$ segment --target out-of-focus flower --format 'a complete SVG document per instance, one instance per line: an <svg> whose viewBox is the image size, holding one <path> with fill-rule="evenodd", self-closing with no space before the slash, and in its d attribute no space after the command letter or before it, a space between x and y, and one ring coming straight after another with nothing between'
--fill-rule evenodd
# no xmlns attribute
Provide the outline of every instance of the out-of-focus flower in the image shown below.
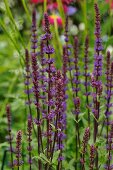
<svg viewBox="0 0 113 170"><path fill-rule="evenodd" d="M79 25L79 29L80 31L84 31L85 29L85 24L84 23L80 23Z"/></svg>
<svg viewBox="0 0 113 170"><path fill-rule="evenodd" d="M36 4L40 4L44 3L44 0L30 0L31 3ZM47 3L50 3L50 0L47 0Z"/></svg>
<svg viewBox="0 0 113 170"><path fill-rule="evenodd" d="M30 2L35 4L42 3L45 1L43 0L31 0Z"/></svg>
<svg viewBox="0 0 113 170"><path fill-rule="evenodd" d="M76 8L72 6L68 6L67 9L67 11L66 12L68 16L70 16L74 14L75 12L76 14L77 9Z"/></svg>
<svg viewBox="0 0 113 170"><path fill-rule="evenodd" d="M68 5L70 4L65 3L61 4L63 5L64 12L69 16L73 15L77 10L75 7L71 6ZM47 7L48 11L52 12L50 11L52 10L56 10L57 11L58 10L58 6L57 2L53 2L55 3L48 4Z"/></svg>
<svg viewBox="0 0 113 170"><path fill-rule="evenodd" d="M73 0L62 0L62 2L63 8L65 13L70 16L74 14L77 10L75 7L71 6L70 5L71 2L73 2ZM47 0L47 10L51 12L51 11L55 11L56 10L57 12L58 8L58 3L56 2L50 3L50 0ZM40 4L44 3L44 0L30 0L30 2L36 4Z"/></svg>
<svg viewBox="0 0 113 170"><path fill-rule="evenodd" d="M110 51L108 52L113 53L113 46L109 45L106 50L106 51Z"/></svg>
<svg viewBox="0 0 113 170"><path fill-rule="evenodd" d="M74 1L75 0L62 0L62 3L64 3L68 5Z"/></svg>
<svg viewBox="0 0 113 170"><path fill-rule="evenodd" d="M107 1L105 2L110 4L110 8L113 9L113 0L105 0Z"/></svg>
<svg viewBox="0 0 113 170"><path fill-rule="evenodd" d="M56 21L58 25L58 26L62 26L63 22L62 23L62 18L59 16L55 14L54 15L50 15L49 18L49 20L50 24L54 24L55 23L55 19Z"/></svg>
<svg viewBox="0 0 113 170"><path fill-rule="evenodd" d="M73 35L77 35L78 33L78 27L76 25L72 25L70 28L70 33Z"/></svg>
<svg viewBox="0 0 113 170"><path fill-rule="evenodd" d="M44 0L30 0L32 4L33 3L37 4L40 3L44 3ZM72 0L62 0L62 3L68 5L74 1ZM47 3L51 1L49 0L47 0Z"/></svg>

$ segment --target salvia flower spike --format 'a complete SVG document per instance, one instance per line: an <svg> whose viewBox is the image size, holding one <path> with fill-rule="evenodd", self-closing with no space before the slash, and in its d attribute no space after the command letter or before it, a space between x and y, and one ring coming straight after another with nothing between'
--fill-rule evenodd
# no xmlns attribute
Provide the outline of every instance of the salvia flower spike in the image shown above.
<svg viewBox="0 0 113 170"><path fill-rule="evenodd" d="M106 103L106 112L105 110L106 121L104 123L106 126L107 133L106 134L106 140L108 144L108 131L109 121L109 117L111 113L110 108L110 104L111 100L110 102L111 98L111 90L112 86L111 88L112 79L110 78L112 78L112 74L113 74L111 70L113 69L110 69L111 62L110 61L110 53L111 52L107 51L107 55L106 68L106 74L105 72L106 76L106 94L105 92L106 96L105 95Z"/></svg>
<svg viewBox="0 0 113 170"><path fill-rule="evenodd" d="M89 38L87 34L85 41L85 45L84 56L84 74L83 74L85 79L84 83L85 89L85 94L84 94L86 97L86 104L88 115L88 124L90 128L90 117L89 102L89 97L90 93L89 88L90 84L89 80L90 74L88 71L89 58L88 54L89 42Z"/></svg>
<svg viewBox="0 0 113 170"><path fill-rule="evenodd" d="M29 170L32 170L32 165L31 167L32 163L32 154L31 156L32 152L31 154L32 150L31 142L32 140L32 128L33 124L32 120L31 115L28 117L27 128L27 134L28 138L27 136L28 145L27 149L29 154L28 162L30 166L29 165Z"/></svg>
<svg viewBox="0 0 113 170"><path fill-rule="evenodd" d="M96 150L96 149L94 145L91 145L90 148L90 159L89 170L94 170L95 154Z"/></svg>
<svg viewBox="0 0 113 170"><path fill-rule="evenodd" d="M104 169L108 170L112 170L113 169L113 165L111 163L112 158L112 154L113 146L112 147L113 143L113 123L112 121L111 126L110 133L109 134L106 148L107 152L107 161L105 165L104 164Z"/></svg>
<svg viewBox="0 0 113 170"><path fill-rule="evenodd" d="M25 77L25 81L27 96L27 102L26 103L28 104L29 110L30 115L32 116L31 104L30 95L31 90L29 86L30 86L31 73L30 70L30 58L28 50L26 48L25 53L25 72L26 70Z"/></svg>
<svg viewBox="0 0 113 170"><path fill-rule="evenodd" d="M11 156L11 166L12 170L14 169L13 166L13 151L12 140L13 140L11 126L11 110L10 105L7 105L6 108L7 121L8 125L8 134L7 139L9 143L10 146L9 149Z"/></svg>
<svg viewBox="0 0 113 170"><path fill-rule="evenodd" d="M54 78L53 80L52 77L53 76L55 72L54 61L51 57L51 54L55 53L54 52L54 48L50 45L50 41L52 37L51 30L50 32L50 27L49 18L47 13L45 13L44 16L44 29L45 33L42 37L42 39L45 43L44 49L44 53L47 54L47 63L48 65L46 70L48 75L48 91L47 89L48 97L48 105L47 112L48 116L51 114L51 108L54 104L53 96L52 95L52 91L54 90L52 90ZM48 159L50 157L50 153L49 152L51 149L51 128L50 123L51 121L48 117L47 121L47 155Z"/></svg>
<svg viewBox="0 0 113 170"><path fill-rule="evenodd" d="M22 132L20 129L17 133L16 140L16 160L14 160L14 165L18 167L18 170L19 170L19 168L23 163L22 158L21 160L22 154L22 150L21 152L22 146Z"/></svg>
<svg viewBox="0 0 113 170"><path fill-rule="evenodd" d="M88 128L86 128L83 138L82 145L82 152L81 150L82 154L81 162L82 166L82 170L85 170L85 154L87 151L87 146L89 138L90 132L89 126Z"/></svg>
<svg viewBox="0 0 113 170"><path fill-rule="evenodd" d="M100 107L100 103L98 99L99 96L99 99L102 93L102 82L100 78L101 78L102 74L102 61L103 57L101 53L101 52L103 49L102 44L102 40L100 34L101 31L100 26L100 14L99 9L97 4L95 2L94 8L95 6L95 16L96 14L95 19L95 47L94 62L94 66L93 75L95 80L95 84L94 89L95 87L95 93L93 94L94 100L93 99L94 103L94 107L93 112L95 117L94 122L94 142L96 142L96 140L98 132L98 122L97 122L99 118Z"/></svg>
<svg viewBox="0 0 113 170"><path fill-rule="evenodd" d="M39 100L40 96L39 89L39 76L40 78L39 72L39 68L37 62L37 50L36 52L37 48L37 35L36 30L37 32L36 21L36 12L34 9L32 17L32 35L31 39L32 43L31 49L32 48L31 56L32 68L32 74L33 90L35 98L35 104L36 108L37 116L34 122L36 123L37 127L37 133L38 149L38 155L40 155L41 151L41 146L43 150L42 141L41 129L39 121L40 123L40 105ZM39 170L41 170L41 162L39 159L38 164Z"/></svg>

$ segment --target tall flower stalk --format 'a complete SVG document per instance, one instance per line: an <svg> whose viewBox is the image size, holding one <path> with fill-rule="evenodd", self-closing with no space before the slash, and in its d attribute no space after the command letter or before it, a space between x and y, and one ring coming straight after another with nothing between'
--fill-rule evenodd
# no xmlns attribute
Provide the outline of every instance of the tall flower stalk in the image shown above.
<svg viewBox="0 0 113 170"><path fill-rule="evenodd" d="M66 17L65 28L65 40L66 44L64 49L65 51L64 50L66 57L67 55L68 63L68 67L70 79L71 86L73 91L73 96L72 94L74 105L74 111L76 122L75 128L76 144L76 159L78 159L78 144L80 147L80 141L79 130L78 119L78 115L80 112L80 107L79 110L77 105L76 107L76 103L75 101L80 98L78 98L79 86L80 81L79 80L79 76L80 74L78 64L78 39L76 36L74 39L74 59L70 58L70 53L69 48L70 50L70 45L68 44L69 40L68 29L68 17ZM73 73L73 68L74 70L74 76Z"/></svg>
<svg viewBox="0 0 113 170"><path fill-rule="evenodd" d="M94 69L93 74L95 81L95 83L93 87L94 87L95 91L93 94L94 108L94 110L93 110L95 118L94 119L94 142L96 142L96 140L98 132L98 123L100 108L100 98L102 91L102 83L101 79L102 73L102 60L103 56L102 56L101 52L103 49L102 44L102 40L100 34L100 14L99 9L97 4L95 4L95 11L96 15L95 18L96 16L95 23L96 26L95 31L95 39L96 37L95 44L95 51L94 60L95 58L94 65Z"/></svg>
<svg viewBox="0 0 113 170"><path fill-rule="evenodd" d="M90 127L86 128L83 138L82 145L82 152L81 150L82 154L82 157L81 162L82 166L82 170L85 170L85 155L87 151L87 146L89 138L90 133L89 128Z"/></svg>
<svg viewBox="0 0 113 170"><path fill-rule="evenodd" d="M31 103L32 103L30 94L32 91L31 87L30 89L30 85L31 81L30 83L31 77L31 72L30 68L31 70L30 63L30 56L28 50L27 48L25 51L25 72L26 70L25 77L25 82L26 90L25 91L27 95L27 99L26 104L28 105L29 113L32 119L32 112ZM36 137L37 137L36 131L34 127L34 124L33 126L33 130Z"/></svg>
<svg viewBox="0 0 113 170"><path fill-rule="evenodd" d="M25 53L25 69L26 73L25 77L26 77L25 83L26 87L27 99L27 103L29 108L29 112L32 118L31 102L30 97L30 91L31 91L29 86L30 84L31 73L30 72L30 58L28 50L26 48Z"/></svg>
<svg viewBox="0 0 113 170"><path fill-rule="evenodd" d="M84 58L84 74L83 74L85 79L84 83L85 89L85 94L84 94L86 97L86 105L87 109L88 123L89 128L90 126L90 116L89 101L89 94L90 96L89 88L90 84L89 79L90 73L88 71L88 67L89 61L88 54L89 42L89 38L90 37L86 36L85 43L85 48L84 55L85 53Z"/></svg>
<svg viewBox="0 0 113 170"><path fill-rule="evenodd" d="M23 163L22 159L21 161L22 153L21 149L22 145L21 147L22 143L22 132L20 129L17 133L16 142L16 160L14 160L15 167L16 165L18 168L18 170L21 168L19 168Z"/></svg>
<svg viewBox="0 0 113 170"><path fill-rule="evenodd" d="M7 139L9 143L10 146L9 149L11 157L11 169L14 170L13 163L13 153L12 140L13 140L11 126L11 110L10 105L7 105L6 108L7 121L8 125L8 134Z"/></svg>
<svg viewBox="0 0 113 170"><path fill-rule="evenodd" d="M96 150L96 149L94 145L91 145L90 148L90 159L89 170L94 170L95 154Z"/></svg>
<svg viewBox="0 0 113 170"><path fill-rule="evenodd" d="M110 60L109 62L110 58L110 53L108 53L107 69L106 74L107 78L106 76L107 81L106 86L107 86L106 95L106 101L107 99L106 104L106 111L105 112L106 120L105 124L106 122L106 133L107 131L106 136L106 140L108 144L108 140L109 126L109 117L112 112L111 113L110 108L112 105L111 101L112 91L112 86L113 82L112 84L113 78L113 61L110 65Z"/></svg>
<svg viewBox="0 0 113 170"><path fill-rule="evenodd" d="M48 117L51 112L51 109L54 103L52 96L52 74L53 74L55 70L53 66L53 64L54 60L51 58L51 54L55 53L54 52L54 48L50 45L50 41L52 37L52 35L50 31L50 25L48 15L46 12L44 15L44 29L45 33L42 37L42 39L44 42L44 53L47 54L47 58L48 56L47 60L48 66L46 70L48 74L48 91L47 89L48 97L48 106L47 111ZM51 141L51 127L50 122L51 124L49 117L47 120L47 158L51 157L50 156L51 144L50 139Z"/></svg>
<svg viewBox="0 0 113 170"><path fill-rule="evenodd" d="M31 142L32 140L32 128L33 124L31 116L28 117L27 128L27 133L28 139L27 137L28 143L28 147L27 148L29 155L28 161L29 165L29 170L32 170L32 154L31 156L32 152L31 154L32 150Z"/></svg>
<svg viewBox="0 0 113 170"><path fill-rule="evenodd" d="M36 123L37 127L37 133L38 149L38 155L40 155L41 151L42 149L43 151L42 138L41 130L40 117L40 109L39 96L40 98L39 89L39 68L37 62L37 50L36 52L37 46L37 37L36 30L37 32L36 23L36 12L34 9L32 17L32 39L31 37L32 44L31 48L32 48L31 56L32 66L32 76L33 86L33 90L35 98L35 104L36 108L37 116L34 122ZM38 166L39 170L41 170L42 166L42 164L40 160L38 160Z"/></svg>
<svg viewBox="0 0 113 170"><path fill-rule="evenodd" d="M106 147L108 155L107 156L107 162L104 167L104 169L108 170L112 170L113 169L113 165L111 163L112 158L112 154L113 146L112 148L113 142L113 121L111 124L110 134L109 132L108 142Z"/></svg>
<svg viewBox="0 0 113 170"><path fill-rule="evenodd" d="M64 158L62 155L63 149L64 149L63 140L65 139L66 135L64 134L66 127L66 120L65 109L66 105L65 101L64 84L63 77L60 72L61 71L57 71L56 80L56 115L57 113L56 122L57 142L57 150L61 150L60 151L58 159L58 164L57 169L60 170L62 169L62 162Z"/></svg>
<svg viewBox="0 0 113 170"><path fill-rule="evenodd" d="M92 82L92 86L94 91L92 95L93 95L93 101L94 105L93 109L94 117L94 143L95 143L97 138L98 132L98 123L100 112L100 96L101 98L103 88L101 79L102 73L102 61L103 57L101 53L101 52L103 49L102 44L102 40L100 34L101 31L100 26L100 14L99 9L97 4L95 2L94 8L95 6L95 46L94 63L94 68L92 78L91 76ZM96 155L95 166L97 170L98 168L98 151Z"/></svg>
<svg viewBox="0 0 113 170"><path fill-rule="evenodd" d="M73 84L74 100L74 106L75 110L74 111L76 123L75 121L75 131L76 143L75 147L76 145L76 161L78 158L78 149L80 146L80 135L79 128L79 124L78 119L79 121L80 106L80 99L78 95L79 89L80 91L79 84L80 84L79 75L80 75L78 63L78 48L79 42L78 44L78 39L76 36L74 39L74 48L73 46L74 50L74 70L75 68L74 73ZM77 163L76 165L76 170L77 168Z"/></svg>

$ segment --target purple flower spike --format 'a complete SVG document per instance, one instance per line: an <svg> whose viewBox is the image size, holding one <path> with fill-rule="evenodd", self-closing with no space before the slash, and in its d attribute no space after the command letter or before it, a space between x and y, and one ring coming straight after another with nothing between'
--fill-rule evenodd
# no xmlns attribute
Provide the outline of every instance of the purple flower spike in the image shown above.
<svg viewBox="0 0 113 170"><path fill-rule="evenodd" d="M27 137L28 145L27 149L29 153L28 163L30 164L30 170L32 169L31 165L32 163L32 159L31 154L32 148L31 144L32 138L32 132L33 124L31 116L28 117L27 129L27 133L28 139Z"/></svg>
<svg viewBox="0 0 113 170"><path fill-rule="evenodd" d="M80 99L81 98L77 97L74 99L74 103L76 110L75 108L75 113L77 116L80 112L80 102L81 104Z"/></svg>
<svg viewBox="0 0 113 170"><path fill-rule="evenodd" d="M88 54L89 42L89 38L90 37L86 36L85 43L85 48L84 55L85 53L84 58L84 75L83 73L85 80L84 84L85 88L85 93L84 94L86 97L86 104L88 116L88 124L90 127L90 117L89 102L89 97L90 93L89 90L90 82L89 81L90 73L88 73L88 67L89 61Z"/></svg>
<svg viewBox="0 0 113 170"><path fill-rule="evenodd" d="M95 157L96 149L94 145L91 145L90 148L90 161L89 170L93 170L94 168L94 163Z"/></svg>
<svg viewBox="0 0 113 170"><path fill-rule="evenodd" d="M111 170L113 169L113 167L111 163L112 163L111 160L112 162L112 157L113 143L113 123L112 121L111 126L110 133L108 134L107 139L107 143L106 147L107 153L108 154L107 157L107 162L105 166L104 165L104 169Z"/></svg>
<svg viewBox="0 0 113 170"><path fill-rule="evenodd" d="M76 98L78 95L79 89L80 91L79 86L80 82L79 78L80 72L79 73L78 59L78 44L79 46L78 41L78 37L75 37L74 40L74 61L75 71L73 81L75 86L74 90L75 88L75 94Z"/></svg>
<svg viewBox="0 0 113 170"><path fill-rule="evenodd" d="M7 105L6 108L7 121L8 125L8 136L6 138L9 143L10 147L9 145L9 149L11 158L11 163L10 163L12 170L13 170L13 156L14 148L12 146L12 142L13 138L11 128L11 110L10 105Z"/></svg>
<svg viewBox="0 0 113 170"><path fill-rule="evenodd" d="M98 96L100 100L100 98L102 94L103 88L101 79L102 73L102 66L103 62L102 64L103 57L101 53L102 49L103 50L101 38L100 31L100 14L99 9L97 4L95 2L94 8L95 6L95 46L94 63L94 67L93 74L91 78L93 90L94 91L93 96L94 110L97 111L97 114L95 114L94 125L94 142L96 142L96 140L98 132L98 121L100 114L100 101L98 100ZM96 167L98 170L98 163L96 163ZM98 159L97 160L98 162Z"/></svg>
<svg viewBox="0 0 113 170"><path fill-rule="evenodd" d="M82 158L81 159L82 169L85 169L85 154L87 151L87 146L89 138L90 132L89 126L88 128L86 128L83 138L82 145Z"/></svg>
<svg viewBox="0 0 113 170"><path fill-rule="evenodd" d="M95 26L96 24L95 33L95 38L96 36L95 45L95 55L94 70L94 74L96 77L96 79L102 75L102 58L103 58L101 54L99 53L103 50L102 43L100 35L100 14L99 9L97 4L95 4L95 9L96 17Z"/></svg>
<svg viewBox="0 0 113 170"><path fill-rule="evenodd" d="M16 142L16 160L14 161L14 165L18 167L19 170L19 165L20 167L23 163L23 161L21 159L22 155L21 151L22 139L22 132L20 129L17 133Z"/></svg>

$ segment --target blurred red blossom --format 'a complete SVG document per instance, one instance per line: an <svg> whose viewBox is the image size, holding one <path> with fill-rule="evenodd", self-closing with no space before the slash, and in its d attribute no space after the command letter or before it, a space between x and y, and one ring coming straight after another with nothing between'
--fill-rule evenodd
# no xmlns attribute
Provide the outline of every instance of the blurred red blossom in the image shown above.
<svg viewBox="0 0 113 170"><path fill-rule="evenodd" d="M113 9L113 0L106 0L106 2L110 4L110 8Z"/></svg>
<svg viewBox="0 0 113 170"><path fill-rule="evenodd" d="M50 15L49 18L50 24L54 25L53 24L55 23L55 19L56 21L58 26L62 26L63 22L62 23L62 18L60 16L56 15Z"/></svg>
<svg viewBox="0 0 113 170"><path fill-rule="evenodd" d="M55 1L49 0L47 0L47 10L49 13L49 18L50 24L54 25L53 24L55 23L55 19L56 21L58 26L62 26L63 24L62 18L61 17L58 13L58 2L57 4L56 0ZM76 8L70 5L73 1L74 3L74 0L61 0L62 2L63 8L66 15L70 16L74 14L77 10ZM30 0L30 2L36 4L40 4L44 3L44 0Z"/></svg>
<svg viewBox="0 0 113 170"><path fill-rule="evenodd" d="M36 3L34 4L42 3L45 1L43 0L31 0L31 3ZM64 3L68 5L74 1L75 0L62 0L62 3ZM47 2L51 2L53 1L47 0Z"/></svg>
<svg viewBox="0 0 113 170"><path fill-rule="evenodd" d="M31 0L31 3L38 4L39 3L43 3L45 1L43 0Z"/></svg>

